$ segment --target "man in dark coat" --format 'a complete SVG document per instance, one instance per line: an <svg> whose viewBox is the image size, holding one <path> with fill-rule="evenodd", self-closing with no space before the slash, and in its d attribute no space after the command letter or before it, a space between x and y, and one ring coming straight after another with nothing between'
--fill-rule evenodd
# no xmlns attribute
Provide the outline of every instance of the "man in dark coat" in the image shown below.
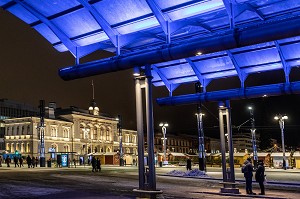
<svg viewBox="0 0 300 199"><path fill-rule="evenodd" d="M246 183L246 193L249 194L254 195L256 194L252 192L252 184L253 170L253 166L251 162L251 158L248 158L244 163L242 172L243 171Z"/></svg>
<svg viewBox="0 0 300 199"><path fill-rule="evenodd" d="M28 155L26 159L28 166L29 169L31 165L31 157Z"/></svg>
<svg viewBox="0 0 300 199"><path fill-rule="evenodd" d="M260 187L261 191L260 195L265 195L265 190L264 186L265 176L264 172L265 170L263 161L260 161L258 164L258 166L255 176L256 181L258 182Z"/></svg>
<svg viewBox="0 0 300 199"><path fill-rule="evenodd" d="M96 168L97 170L96 166L97 162L95 157L93 156L91 161L92 165L92 172L97 171Z"/></svg>
<svg viewBox="0 0 300 199"><path fill-rule="evenodd" d="M187 160L187 166L186 164L187 170L192 170L191 167L191 159L189 157Z"/></svg>

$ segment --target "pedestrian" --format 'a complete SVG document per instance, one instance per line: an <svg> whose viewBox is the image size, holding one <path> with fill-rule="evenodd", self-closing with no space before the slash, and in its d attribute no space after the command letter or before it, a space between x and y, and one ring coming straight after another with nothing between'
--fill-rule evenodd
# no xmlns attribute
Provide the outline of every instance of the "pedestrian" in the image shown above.
<svg viewBox="0 0 300 199"><path fill-rule="evenodd" d="M18 159L15 155L13 158L15 166L16 167L14 168L19 167L18 160Z"/></svg>
<svg viewBox="0 0 300 199"><path fill-rule="evenodd" d="M37 167L39 160L37 156L35 159L35 166Z"/></svg>
<svg viewBox="0 0 300 199"><path fill-rule="evenodd" d="M11 160L9 156L7 156L7 159L6 157L5 161L7 165L7 167L10 167L10 162Z"/></svg>
<svg viewBox="0 0 300 199"><path fill-rule="evenodd" d="M97 158L97 172L100 172L101 170L101 162L99 158Z"/></svg>
<svg viewBox="0 0 300 199"><path fill-rule="evenodd" d="M186 166L187 170L192 170L191 167L191 160L188 156L187 161L187 162Z"/></svg>
<svg viewBox="0 0 300 199"><path fill-rule="evenodd" d="M23 162L23 158L21 156L19 159L20 167L24 167Z"/></svg>
<svg viewBox="0 0 300 199"><path fill-rule="evenodd" d="M76 169L76 159L74 157L73 162Z"/></svg>
<svg viewBox="0 0 300 199"><path fill-rule="evenodd" d="M31 167L33 167L34 169L36 162L36 160L34 156L32 156L31 163Z"/></svg>
<svg viewBox="0 0 300 199"><path fill-rule="evenodd" d="M96 171L96 166L97 162L95 157L93 156L91 161L92 167L92 172Z"/></svg>
<svg viewBox="0 0 300 199"><path fill-rule="evenodd" d="M258 194L261 195L265 195L265 189L264 185L265 177L264 170L265 172L264 163L265 162L261 161L259 163L258 161L258 166L255 176L256 182L258 182L261 190L262 191Z"/></svg>
<svg viewBox="0 0 300 199"><path fill-rule="evenodd" d="M253 170L253 166L251 162L251 158L247 158L247 159L244 163L242 167L242 173L244 173L244 175L246 183L246 193L251 195L255 195L255 193L253 193L252 188L252 184Z"/></svg>
<svg viewBox="0 0 300 199"><path fill-rule="evenodd" d="M26 159L28 166L29 169L31 166L31 160L32 160L30 156L28 155Z"/></svg>
<svg viewBox="0 0 300 199"><path fill-rule="evenodd" d="M0 156L0 167L2 167L2 160L3 162L2 156Z"/></svg>

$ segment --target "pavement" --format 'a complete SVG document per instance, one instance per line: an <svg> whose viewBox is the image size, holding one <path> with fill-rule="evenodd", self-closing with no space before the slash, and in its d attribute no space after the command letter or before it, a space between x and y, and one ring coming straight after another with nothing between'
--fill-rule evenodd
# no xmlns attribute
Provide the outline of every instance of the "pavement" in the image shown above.
<svg viewBox="0 0 300 199"><path fill-rule="evenodd" d="M68 189L62 191L61 189L54 186L46 189L42 187L37 187L30 189L31 195L35 192L44 194L43 196L34 198L41 198L45 199L56 198L67 198L78 199L82 198L86 199L103 198L114 199L121 198L119 199L140 198L132 196L135 195L132 190L138 186L137 167L127 166L126 167L110 166L103 165L101 173L101 180L96 176L90 176L90 166L80 166L76 168L42 168L38 167L33 169L28 169L27 165L21 168L15 168L13 164L9 168L4 165L0 169L1 177L4 173L8 175L20 175L22 172L28 174L42 172L48 173L49 171L51 177L56 178L52 181L58 182L61 179L67 182L81 182L82 185L90 181L91 177L95 183L99 183L104 188L109 185L118 186L112 190L120 189L129 190L130 194L116 194L114 191L110 192L108 190L106 195L95 193L95 189L88 193L82 193L76 189L71 191ZM298 181L289 182L271 181L266 184L266 195L247 195L244 189L245 185L243 179L237 179L236 182L238 183L237 188L239 188L240 194L220 193L222 179L218 178L213 178L209 179L205 178L189 177L177 177L165 175L168 170L177 169L179 167L166 167L162 168L156 168L157 178L157 188L164 192L156 197L160 199L179 198L264 198L281 199L285 198L298 199L300 198L300 182ZM9 179L11 184L6 183L4 176L0 183L2 190L8 190L12 193L12 187L17 187L18 192L24 192L24 190L28 190L28 186L15 184L16 179ZM291 170L287 171L277 170L272 170L269 172L276 172L288 175L292 173L300 176L300 170ZM253 191L259 193L259 187L257 183L253 183ZM87 176L75 175L78 172L87 172ZM0 195L0 198L7 198L1 190ZM73 172L72 175L64 175L65 170L67 172ZM126 175L126 179L118 178ZM104 182L108 185L103 185ZM42 182L46 180L41 179Z"/></svg>

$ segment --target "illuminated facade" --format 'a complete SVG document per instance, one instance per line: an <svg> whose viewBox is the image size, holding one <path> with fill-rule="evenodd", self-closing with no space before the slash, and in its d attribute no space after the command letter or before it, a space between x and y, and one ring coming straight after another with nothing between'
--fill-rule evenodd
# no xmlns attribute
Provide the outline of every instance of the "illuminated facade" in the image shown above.
<svg viewBox="0 0 300 199"><path fill-rule="evenodd" d="M75 155L82 156L93 153L102 154L119 151L119 146L117 126L118 121L114 118L89 114L88 112L73 107L69 109L57 109L56 119L51 119L45 118L45 140L46 158L50 158L50 152L55 152L59 153L68 152L73 152ZM17 150L23 155L38 155L39 139L39 134L38 129L40 121L40 117L24 117L22 118L14 118L4 120L6 133L5 138L6 145L5 146L7 151L13 153ZM122 129L123 139L123 151L128 155L137 154L137 138L136 131Z"/></svg>

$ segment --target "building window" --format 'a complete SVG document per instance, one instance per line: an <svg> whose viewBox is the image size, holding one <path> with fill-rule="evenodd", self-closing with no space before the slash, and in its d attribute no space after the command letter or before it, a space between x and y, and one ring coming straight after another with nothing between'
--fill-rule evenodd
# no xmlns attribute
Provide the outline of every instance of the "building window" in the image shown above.
<svg viewBox="0 0 300 199"><path fill-rule="evenodd" d="M65 138L69 138L69 129L65 128L63 130L63 137Z"/></svg>
<svg viewBox="0 0 300 199"><path fill-rule="evenodd" d="M51 130L51 137L57 137L57 129L54 127L52 127Z"/></svg>
<svg viewBox="0 0 300 199"><path fill-rule="evenodd" d="M22 125L21 135L24 135L25 131L25 127L23 126Z"/></svg>
<svg viewBox="0 0 300 199"><path fill-rule="evenodd" d="M93 139L97 139L96 140L98 139L97 132L97 128L95 126L93 129Z"/></svg>
<svg viewBox="0 0 300 199"><path fill-rule="evenodd" d="M110 129L107 129L106 132L106 140L109 141L110 141Z"/></svg>
<svg viewBox="0 0 300 199"><path fill-rule="evenodd" d="M21 153L25 152L24 151L24 143L21 143Z"/></svg>
<svg viewBox="0 0 300 199"><path fill-rule="evenodd" d="M27 134L30 134L30 126L28 124L27 129Z"/></svg>

